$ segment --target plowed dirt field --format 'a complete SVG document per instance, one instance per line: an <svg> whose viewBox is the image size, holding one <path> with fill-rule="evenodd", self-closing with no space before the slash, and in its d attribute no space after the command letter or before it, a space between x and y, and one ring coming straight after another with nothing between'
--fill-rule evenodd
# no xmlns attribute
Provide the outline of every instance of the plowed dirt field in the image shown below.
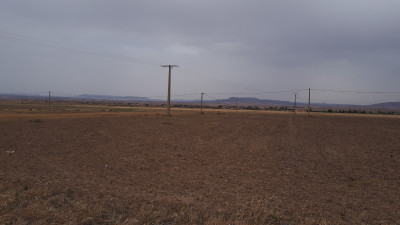
<svg viewBox="0 0 400 225"><path fill-rule="evenodd" d="M180 111L168 117L161 113L134 112L96 113L40 113L0 114L0 224L400 224L400 117L339 116L314 115L310 118L304 114L239 112L220 112L212 111L201 114L196 111Z"/></svg>

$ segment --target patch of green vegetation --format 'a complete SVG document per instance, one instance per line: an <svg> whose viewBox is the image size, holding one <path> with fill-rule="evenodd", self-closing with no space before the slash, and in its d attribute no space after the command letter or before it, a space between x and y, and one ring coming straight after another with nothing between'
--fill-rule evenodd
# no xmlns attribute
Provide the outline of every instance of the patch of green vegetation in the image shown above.
<svg viewBox="0 0 400 225"><path fill-rule="evenodd" d="M43 121L39 119L34 119L36 120L30 120L30 122L37 123L43 123Z"/></svg>

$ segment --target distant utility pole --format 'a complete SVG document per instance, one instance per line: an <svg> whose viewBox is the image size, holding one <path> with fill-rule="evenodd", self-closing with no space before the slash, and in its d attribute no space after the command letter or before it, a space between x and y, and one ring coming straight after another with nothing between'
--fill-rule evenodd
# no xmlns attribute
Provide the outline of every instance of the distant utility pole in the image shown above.
<svg viewBox="0 0 400 225"><path fill-rule="evenodd" d="M203 97L204 93L201 93L201 98L200 109L200 113L203 114Z"/></svg>
<svg viewBox="0 0 400 225"><path fill-rule="evenodd" d="M49 90L48 103L48 108L50 112L50 100L51 100L50 96L50 92Z"/></svg>
<svg viewBox="0 0 400 225"><path fill-rule="evenodd" d="M309 92L308 105L308 115L310 118L310 109L311 111L310 104L310 98L311 92L309 87Z"/></svg>
<svg viewBox="0 0 400 225"><path fill-rule="evenodd" d="M296 110L297 106L296 107L297 99L297 92L296 92L294 93L293 93L295 97L294 106L294 114L296 114Z"/></svg>
<svg viewBox="0 0 400 225"><path fill-rule="evenodd" d="M201 114L203 114L203 97L204 93L201 93Z"/></svg>
<svg viewBox="0 0 400 225"><path fill-rule="evenodd" d="M236 106L235 107L237 113L238 111L238 99L236 98L235 97L236 101Z"/></svg>
<svg viewBox="0 0 400 225"><path fill-rule="evenodd" d="M170 104L171 88L171 71L173 67L180 67L176 65L161 65L161 67L167 67L169 68L169 72L168 87L168 91L167 108L168 116L170 116L171 115L170 110Z"/></svg>

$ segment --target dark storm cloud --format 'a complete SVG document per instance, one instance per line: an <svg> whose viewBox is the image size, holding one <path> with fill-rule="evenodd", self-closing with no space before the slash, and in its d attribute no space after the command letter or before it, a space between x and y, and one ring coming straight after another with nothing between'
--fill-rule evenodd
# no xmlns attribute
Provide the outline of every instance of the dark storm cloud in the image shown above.
<svg viewBox="0 0 400 225"><path fill-rule="evenodd" d="M390 91L397 90L400 48L400 32L398 28L400 1L357 1L241 1L237 0L197 1L174 0L170 1L107 1L103 0L89 1L43 1L7 1L0 4L0 29L89 48L108 51L163 63L179 64L182 68L175 71L174 90L178 93L187 93L207 91L218 92L251 92L255 90L278 90L310 88L328 89L385 90ZM58 54L62 63L45 64L47 69L36 68L41 58L53 58L54 51L29 47L25 55L27 68L23 69L10 66L1 69L4 74L26 77L30 67L34 68L36 79L44 79L46 71L69 70L60 73L61 79L72 85L80 77L82 88L76 91L99 92L105 91L111 94L138 95L149 96L163 94L165 81L153 82L165 71L161 69L91 58L83 55ZM17 45L1 40L1 48L10 55L22 51ZM76 70L67 68L67 63L74 64L74 60L79 60ZM96 64L96 59L102 64L97 68L84 66ZM102 89L108 82L116 85L106 90ZM8 82L14 80L11 76L3 75ZM9 91L18 91L17 87L8 87ZM254 96L259 97L283 98L280 96ZM10 56L7 60L19 58ZM341 102L347 99L333 99ZM131 81L132 87L125 84ZM353 101L365 101L360 98Z"/></svg>

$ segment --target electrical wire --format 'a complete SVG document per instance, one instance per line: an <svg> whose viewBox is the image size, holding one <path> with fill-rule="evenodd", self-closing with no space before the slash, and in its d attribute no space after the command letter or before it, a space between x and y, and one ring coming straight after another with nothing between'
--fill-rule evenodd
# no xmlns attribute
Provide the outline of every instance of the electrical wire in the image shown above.
<svg viewBox="0 0 400 225"><path fill-rule="evenodd" d="M260 91L264 91L262 90L257 88L249 87L245 85L236 83L231 81L227 81L222 79L220 79L214 74L215 75L211 75L207 73L201 73L201 75L200 76L199 71L195 71L187 67L182 68L180 70L184 72L190 72L191 74L192 75L200 80L204 80L204 78L207 78L207 80L211 80L217 83L221 83L230 86L237 87L242 89Z"/></svg>
<svg viewBox="0 0 400 225"><path fill-rule="evenodd" d="M366 94L400 94L400 91L361 91L343 90L333 90L315 89L311 89L309 90L324 92L344 93L349 93Z"/></svg>
<svg viewBox="0 0 400 225"><path fill-rule="evenodd" d="M18 42L25 44L43 47L53 48L59 50L69 51L77 53L81 53L93 55L101 57L111 58L113 59L125 61L136 63L158 66L162 64L154 61L143 59L136 57L122 55L104 51L95 50L87 48L68 45L56 42L38 38L25 35L17 34L0 30L0 39L11 41Z"/></svg>
<svg viewBox="0 0 400 225"><path fill-rule="evenodd" d="M272 91L255 92L239 93L232 93L234 92L228 93L230 92L226 93L209 93L207 94L222 95L251 95L268 94L273 94L284 93L288 93L299 92L309 90L307 89L302 89L300 90L290 90Z"/></svg>
<svg viewBox="0 0 400 225"><path fill-rule="evenodd" d="M135 63L145 64L155 66L160 66L162 63L136 57L127 56L104 51L100 51L87 48L68 45L58 42L51 41L26 35L19 34L6 31L0 30L0 39L4 40L17 42L25 44L49 48L52 48L60 50L69 51L77 53L88 54L101 57L111 58L117 60L121 60L130 62ZM289 93L307 91L310 89L300 89L298 90L289 90L271 91L249 92L207 92L206 96L215 99L209 95L255 95L268 94ZM364 91L344 90L322 89L311 89L309 90L321 92L345 93L368 94L400 94L400 91ZM209 75L202 75L201 77L205 76L218 82L244 88L242 85L236 84L231 82L227 82ZM178 96L184 96L197 95L201 93L190 93L188 94L183 94L171 95L175 97ZM196 75L198 73L188 68L184 68L184 70L190 71ZM254 88L248 87L244 87L246 89L259 90ZM71 94L59 93L53 93L56 94L69 95ZM164 96L152 96L155 97L166 97ZM78 95L70 95L73 96L80 96ZM35 94L42 93L43 92L39 92Z"/></svg>
<svg viewBox="0 0 400 225"><path fill-rule="evenodd" d="M218 100L218 99L211 96L205 93L203 94L208 97L209 98L210 98L214 100Z"/></svg>
<svg viewBox="0 0 400 225"><path fill-rule="evenodd" d="M10 32L6 31L0 30L0 39L22 43L24 44L55 49L65 51L70 51L75 53L79 53L88 54L101 57L111 58L117 60L130 61L128 62L138 63L156 66L159 66L163 63L148 60L135 57L131 57L127 56L104 51L100 51L82 47L79 47L62 43L25 35ZM242 85L237 84L233 82L229 82L219 79L214 76L205 75L197 76L197 72L188 68L183 68L183 71L189 71L197 77L206 77L217 82L226 84L246 89L259 90L254 88L249 87L245 87Z"/></svg>

